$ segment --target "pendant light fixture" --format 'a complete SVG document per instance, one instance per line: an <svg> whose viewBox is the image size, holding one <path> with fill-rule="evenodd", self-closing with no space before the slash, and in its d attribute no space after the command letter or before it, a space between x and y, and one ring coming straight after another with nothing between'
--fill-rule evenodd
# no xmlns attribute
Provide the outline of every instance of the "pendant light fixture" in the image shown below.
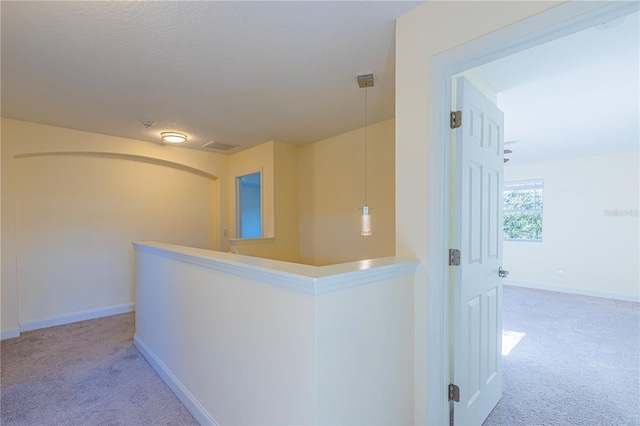
<svg viewBox="0 0 640 426"><path fill-rule="evenodd" d="M368 187L368 131L367 127L368 121L367 112L368 114L367 105L367 87L373 87L374 83L373 74L362 74L357 77L359 87L364 89L364 104L365 118L364 133L365 137L364 140L365 150L364 161L364 185L365 189L364 200L364 206L362 207L361 226L361 236L368 236L372 235L369 208L367 203Z"/></svg>

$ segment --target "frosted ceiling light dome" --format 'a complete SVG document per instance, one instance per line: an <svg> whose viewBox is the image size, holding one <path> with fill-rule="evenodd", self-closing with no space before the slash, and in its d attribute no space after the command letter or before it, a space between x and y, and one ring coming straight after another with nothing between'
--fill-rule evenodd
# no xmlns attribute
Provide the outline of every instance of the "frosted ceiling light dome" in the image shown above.
<svg viewBox="0 0 640 426"><path fill-rule="evenodd" d="M161 134L162 140L163 142L168 143L183 143L187 141L187 135L177 132L162 132Z"/></svg>

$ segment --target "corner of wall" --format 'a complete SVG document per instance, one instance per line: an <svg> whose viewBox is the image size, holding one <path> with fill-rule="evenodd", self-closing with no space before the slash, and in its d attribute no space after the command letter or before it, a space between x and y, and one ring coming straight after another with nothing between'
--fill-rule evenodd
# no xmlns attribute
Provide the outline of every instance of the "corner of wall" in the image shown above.
<svg viewBox="0 0 640 426"><path fill-rule="evenodd" d="M49 228L30 226L28 220L34 220L15 213L17 208L29 208L29 212L38 214L38 220L46 215L42 210L19 203L23 188L42 190L40 182L46 181L50 167L62 167L62 160L78 166L77 173L85 173L96 162L118 160L119 171L135 168L129 160L136 161L144 167L169 166L172 171L200 179L204 176L214 182L214 191L211 197L226 197L226 182L228 171L228 159L226 155L208 153L111 136L11 119L2 117L1 121L0 172L2 199L0 212L2 241L1 262L2 286L0 296L2 333L3 337L12 330L19 330L21 321L28 321L53 315L68 315L89 309L102 309L118 303L132 303L134 291L126 280L134 275L129 269L129 253L118 248L118 253L122 253L117 270L125 279L113 281L105 290L107 297L96 297L96 294L64 298L64 292L59 292L59 304L49 303L47 312L43 312L40 306L32 306L33 313L23 307L24 301L39 294L31 288L21 289L19 278L24 279L24 274L18 274L17 266L21 265L30 272L27 261L17 258L22 255L15 236L24 236L25 232L43 229L47 233L37 236L50 244L57 234ZM125 238L135 238L141 230L137 227L128 227L121 221L124 216L116 206L110 205L117 214L107 217L108 224L125 234ZM214 248L217 243L219 228L210 233L196 232L191 227L190 236ZM67 199L56 198L56 208L76 211L75 206L92 204L83 203L79 195L74 193L74 197ZM215 201L208 207L214 216L217 210L221 216L226 215L224 202ZM115 243L108 238L99 241L94 238L91 243L106 245L111 249ZM146 182L155 190L154 181L145 174ZM65 252L57 247L56 255L64 256ZM49 266L56 264L52 257L48 257ZM113 173L114 167L103 167L109 173ZM86 193L98 195L99 191L91 192L89 185ZM189 193L196 200L200 199L198 193ZM80 228L76 228L76 235L84 234ZM119 188L109 193L122 194ZM99 259L102 253L95 253L94 259ZM37 258L32 256L29 261L38 262ZM155 199L162 198L160 189ZM129 240L117 247L127 246ZM51 183L52 187L59 184L55 181ZM91 170L84 175L91 176ZM163 229L162 225L153 229ZM212 222L211 227L219 226ZM104 256L114 261L112 257Z"/></svg>

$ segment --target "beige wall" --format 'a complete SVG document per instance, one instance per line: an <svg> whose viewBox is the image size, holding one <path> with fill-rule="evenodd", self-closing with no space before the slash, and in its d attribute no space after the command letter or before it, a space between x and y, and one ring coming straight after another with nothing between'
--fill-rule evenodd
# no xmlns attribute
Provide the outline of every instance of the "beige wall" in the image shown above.
<svg viewBox="0 0 640 426"><path fill-rule="evenodd" d="M428 322L427 301L427 248L428 244L427 225L428 214L439 214L439 205L427 206L427 171L428 159L429 135L430 104L429 99L430 59L438 54L462 45L558 5L561 2L490 2L486 1L452 2L441 1L425 3L397 20L396 29L396 256L418 256L421 262L416 274L415 303L415 358L416 362L415 373L416 423L441 424L445 416L444 408L434 396L444 393L439 378L448 372L442 371L436 359L427 359L428 350L430 355L441 352L442 348L427 348L427 332L433 333L438 330L437 322L441 318L433 318ZM433 402L427 411L427 400ZM434 375L427 381L427 374Z"/></svg>
<svg viewBox="0 0 640 426"><path fill-rule="evenodd" d="M639 152L589 157L505 167L505 181L512 181L540 179L544 180L543 210L543 236L541 242L504 241L504 265L511 273L505 284L514 284L559 291L565 291L601 297L639 301L640 295L639 192Z"/></svg>
<svg viewBox="0 0 640 426"><path fill-rule="evenodd" d="M229 225L228 232L229 238L236 238L236 213L235 190L236 178L242 176L258 172L262 172L262 237L273 237L274 235L274 159L274 141L265 143L229 156L228 208Z"/></svg>
<svg viewBox="0 0 640 426"><path fill-rule="evenodd" d="M19 325L36 328L60 317L104 310L133 303L133 252L130 242L136 240L158 240L215 249L220 247L220 224L226 222L226 212L220 208L220 196L226 197L227 156L219 155L2 118L2 330L16 329Z"/></svg>
<svg viewBox="0 0 640 426"><path fill-rule="evenodd" d="M364 201L364 158L362 129L302 147L271 141L231 156L220 155L7 119L2 120L2 330L18 330L19 325L45 324L49 320L133 303L131 240L153 240L229 251L228 239L235 234L235 176L260 170L263 174L263 226L265 241L241 246L241 250L253 256L318 265L394 255L394 131L393 120L369 126L369 195L374 235L366 238L359 235L359 209ZM226 227L229 237L222 236Z"/></svg>
<svg viewBox="0 0 640 426"><path fill-rule="evenodd" d="M368 202L372 219L373 235L366 238L360 235L360 210L364 203L364 128L299 147L272 141L232 155L230 159L229 200L229 236L235 235L235 183L233 177L259 170L263 170L263 241L235 241L231 250L245 255L309 264L318 266L394 255L394 223L395 219L394 200L395 165L394 160L394 119L368 126Z"/></svg>
<svg viewBox="0 0 640 426"><path fill-rule="evenodd" d="M299 257L298 194L298 147L275 141L271 141L230 156L229 197L228 201L229 215L229 235L233 243L227 249L239 253L259 257L294 262L298 262ZM233 240L236 234L236 224L235 177L257 171L262 171L262 202L263 240L250 239L249 241Z"/></svg>
<svg viewBox="0 0 640 426"><path fill-rule="evenodd" d="M274 198L275 220L275 242L281 257L273 258L294 262L299 262L300 235L299 228L299 176L298 157L299 151L298 147L276 142L274 146Z"/></svg>
<svg viewBox="0 0 640 426"><path fill-rule="evenodd" d="M258 280L218 270L215 266L197 265L161 255L138 251L136 259L137 273L136 291L140 301L136 311L136 343L146 356L159 361L151 364L157 369L160 362L171 382L180 384L176 390L180 396L189 391L188 400L202 424L238 425L243 424L314 424L317 417L316 386L316 312L314 296L264 283ZM235 265L234 273L243 267L224 254L225 263Z"/></svg>
<svg viewBox="0 0 640 426"><path fill-rule="evenodd" d="M388 258L377 264L365 261L321 268L163 244L138 244L136 255L137 295L135 343L159 374L202 424L260 424L409 425L413 419L413 260Z"/></svg>
<svg viewBox="0 0 640 426"><path fill-rule="evenodd" d="M373 235L366 237L360 236L360 221L361 209L365 201L364 140L364 128L360 129L300 147L300 259L303 263L322 265L395 255L394 235L395 211L394 207L395 157L394 119L368 126L368 204L370 208Z"/></svg>
<svg viewBox="0 0 640 426"><path fill-rule="evenodd" d="M413 388L413 275L405 275L338 292L318 296L316 304L317 340L318 424L325 425L408 425L413 424L414 409Z"/></svg>

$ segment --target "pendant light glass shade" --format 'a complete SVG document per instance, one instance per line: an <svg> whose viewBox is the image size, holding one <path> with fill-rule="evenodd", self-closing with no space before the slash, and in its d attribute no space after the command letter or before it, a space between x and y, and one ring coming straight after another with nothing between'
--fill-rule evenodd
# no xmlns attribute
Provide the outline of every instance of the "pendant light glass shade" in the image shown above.
<svg viewBox="0 0 640 426"><path fill-rule="evenodd" d="M371 229L370 214L369 216L368 206L364 205L362 210L361 225L361 235L364 236L368 236L372 235Z"/></svg>

